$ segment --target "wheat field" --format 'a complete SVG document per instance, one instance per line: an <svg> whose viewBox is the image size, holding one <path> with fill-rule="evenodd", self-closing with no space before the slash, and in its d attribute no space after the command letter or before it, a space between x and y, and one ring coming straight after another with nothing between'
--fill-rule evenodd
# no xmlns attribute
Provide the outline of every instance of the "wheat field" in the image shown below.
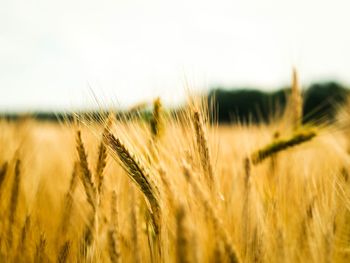
<svg viewBox="0 0 350 263"><path fill-rule="evenodd" d="M106 117L101 116L99 123L77 117L75 122L59 123L40 122L30 118L14 121L0 120L0 262L272 262L350 262L350 225L349 138L347 128L350 118L346 107L339 109L337 121L331 124L310 124L306 126L301 123L301 94L294 79L290 102L284 114L267 124L243 124L221 125L210 124L207 104L192 101L184 111L174 116L167 114L159 99L155 101L151 120L137 118L116 120L113 113Z"/></svg>

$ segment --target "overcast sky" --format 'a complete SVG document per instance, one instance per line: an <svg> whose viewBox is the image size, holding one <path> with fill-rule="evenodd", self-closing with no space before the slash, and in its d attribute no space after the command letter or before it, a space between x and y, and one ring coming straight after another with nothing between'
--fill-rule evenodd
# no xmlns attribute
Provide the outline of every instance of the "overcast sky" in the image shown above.
<svg viewBox="0 0 350 263"><path fill-rule="evenodd" d="M304 84L318 80L335 79L350 84L350 0L233 0L229 1L181 0L172 1L156 0L56 0L0 0L0 110L46 110L97 106L94 95L101 105L112 101L116 104L127 105L160 96L168 103L176 103L182 99L187 87L196 90L206 89L213 85L239 86L248 85L271 89L289 83L292 65L296 65Z"/></svg>

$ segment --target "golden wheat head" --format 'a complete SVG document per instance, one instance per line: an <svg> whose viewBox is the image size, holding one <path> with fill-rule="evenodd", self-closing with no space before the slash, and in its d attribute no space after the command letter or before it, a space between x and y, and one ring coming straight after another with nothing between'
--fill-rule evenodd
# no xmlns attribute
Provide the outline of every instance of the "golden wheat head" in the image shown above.
<svg viewBox="0 0 350 263"><path fill-rule="evenodd" d="M146 171L144 167L141 163L130 150L128 150L124 144L110 132L106 132L104 135L105 143L113 153L112 157L118 156L117 162L121 162L122 166L125 170L131 179L135 182L137 186L142 192L150 203L154 216L158 217L160 210L159 197L159 193L158 189L155 184L151 181L151 177ZM159 225L159 217L157 220Z"/></svg>

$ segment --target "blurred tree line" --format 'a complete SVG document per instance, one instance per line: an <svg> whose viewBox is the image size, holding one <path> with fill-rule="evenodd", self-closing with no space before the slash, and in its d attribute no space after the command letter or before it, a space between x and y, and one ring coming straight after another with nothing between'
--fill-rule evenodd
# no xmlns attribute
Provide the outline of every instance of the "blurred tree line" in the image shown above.
<svg viewBox="0 0 350 263"><path fill-rule="evenodd" d="M214 106L214 111L212 115L221 123L239 122L244 123L250 123L267 122L272 121L282 115L287 104L290 92L290 87L285 87L273 92L265 92L260 90L244 88L225 89L221 87L216 87L209 92L208 97L209 103ZM346 100L349 90L337 82L314 83L303 92L304 103L303 106L303 122L316 121L333 121L335 117L338 107L342 106ZM58 121L74 121L76 114L82 118L100 122L109 112L103 111L65 112L57 113L39 112L28 114L0 113L0 118L12 120L27 118L35 118L39 120ZM152 109L148 107L140 112L136 112L133 110L122 110L116 111L116 119L122 119L141 118L147 120L150 118ZM181 108L169 110L175 115Z"/></svg>
<svg viewBox="0 0 350 263"><path fill-rule="evenodd" d="M218 87L210 91L208 99L215 107L215 112L217 120L222 123L232 122L251 123L272 121L275 118L281 116L288 102L290 91L290 87L286 87L273 92L262 92L264 91L245 88L237 89L225 89ZM303 122L316 121L333 121L336 114L337 108L345 103L349 90L337 82L326 82L322 83L315 83L302 92L304 100L303 105Z"/></svg>

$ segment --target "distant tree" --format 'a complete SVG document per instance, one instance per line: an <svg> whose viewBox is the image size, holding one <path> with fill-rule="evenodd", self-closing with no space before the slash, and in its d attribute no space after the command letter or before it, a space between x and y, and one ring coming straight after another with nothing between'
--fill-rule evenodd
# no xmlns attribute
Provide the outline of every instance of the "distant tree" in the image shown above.
<svg viewBox="0 0 350 263"><path fill-rule="evenodd" d="M216 108L218 121L223 122L267 122L282 114L286 106L288 96L290 93L290 87L283 88L273 92L264 92L259 90L239 88L241 89L224 89L219 87L210 91L208 97L209 102L213 100ZM337 107L343 104L348 94L348 89L341 85L335 82L319 83L313 84L304 92L304 104L303 111L304 113L303 122L314 121L333 121Z"/></svg>
<svg viewBox="0 0 350 263"><path fill-rule="evenodd" d="M334 119L337 108L341 106L345 102L346 98L349 93L348 89L338 83L334 82L326 82L322 83L317 83L313 84L309 87L305 93L304 106L304 122L315 120L320 121L321 120L333 121Z"/></svg>

